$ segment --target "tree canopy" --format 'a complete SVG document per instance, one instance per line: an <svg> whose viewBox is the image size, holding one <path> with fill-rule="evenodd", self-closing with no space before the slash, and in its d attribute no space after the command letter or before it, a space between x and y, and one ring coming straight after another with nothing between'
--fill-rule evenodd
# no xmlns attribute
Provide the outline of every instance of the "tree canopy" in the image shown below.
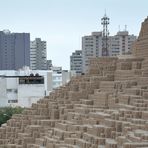
<svg viewBox="0 0 148 148"><path fill-rule="evenodd" d="M8 122L6 121L9 120L12 116L14 114L18 114L22 113L23 109L24 108L18 107L4 107L0 108L0 126L4 123Z"/></svg>

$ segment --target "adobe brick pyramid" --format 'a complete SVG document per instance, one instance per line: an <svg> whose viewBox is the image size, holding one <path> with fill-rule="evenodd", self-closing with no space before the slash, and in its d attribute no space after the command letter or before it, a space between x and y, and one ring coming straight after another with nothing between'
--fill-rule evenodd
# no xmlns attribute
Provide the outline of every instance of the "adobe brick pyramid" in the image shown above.
<svg viewBox="0 0 148 148"><path fill-rule="evenodd" d="M0 147L3 148L74 148L148 148L148 18L142 23L142 27L138 39L133 47L133 55L129 56L122 56L118 58L97 58L91 60L90 69L90 74L85 75L74 78L67 84L57 89L48 96L42 99L36 104L32 104L31 108L26 110L20 115L15 115L5 124L0 129Z"/></svg>

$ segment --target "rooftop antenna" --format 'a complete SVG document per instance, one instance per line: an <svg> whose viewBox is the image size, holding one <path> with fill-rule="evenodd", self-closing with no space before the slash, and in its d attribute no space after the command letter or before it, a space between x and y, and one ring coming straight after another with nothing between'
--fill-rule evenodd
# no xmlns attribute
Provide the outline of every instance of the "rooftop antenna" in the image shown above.
<svg viewBox="0 0 148 148"><path fill-rule="evenodd" d="M127 31L127 25L125 25L125 31Z"/></svg>
<svg viewBox="0 0 148 148"><path fill-rule="evenodd" d="M105 15L103 16L106 16L106 8L105 11Z"/></svg>
<svg viewBox="0 0 148 148"><path fill-rule="evenodd" d="M101 20L101 24L103 25L102 40L102 56L109 56L108 45L108 40L109 32L108 27L109 23L109 19L106 14L106 9L105 11L105 15L104 16Z"/></svg>
<svg viewBox="0 0 148 148"><path fill-rule="evenodd" d="M120 33L120 24L118 27Z"/></svg>

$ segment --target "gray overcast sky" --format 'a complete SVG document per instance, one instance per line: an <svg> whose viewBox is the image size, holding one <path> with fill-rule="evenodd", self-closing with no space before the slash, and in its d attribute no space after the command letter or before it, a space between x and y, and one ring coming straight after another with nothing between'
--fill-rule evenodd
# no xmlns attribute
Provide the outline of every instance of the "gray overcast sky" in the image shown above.
<svg viewBox="0 0 148 148"><path fill-rule="evenodd" d="M148 0L0 0L0 30L8 29L12 32L29 32L31 35L31 40L34 40L35 37L39 37L47 41L47 57L52 60L55 66L61 66L65 69L69 69L69 58L72 52L81 49L81 37L85 35L89 35L92 31L98 31L102 30L102 26L100 24L100 20L104 14L106 8L107 15L110 17L110 26L109 24L110 35L115 35L118 30L118 26L120 25L120 30L123 30L127 24L127 30L132 34L138 35L142 21L147 17L148 13Z"/></svg>

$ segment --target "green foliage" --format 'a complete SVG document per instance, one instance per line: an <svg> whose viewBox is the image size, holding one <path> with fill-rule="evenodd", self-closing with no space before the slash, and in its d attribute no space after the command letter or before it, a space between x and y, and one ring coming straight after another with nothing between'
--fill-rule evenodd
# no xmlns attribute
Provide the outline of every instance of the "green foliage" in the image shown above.
<svg viewBox="0 0 148 148"><path fill-rule="evenodd" d="M0 127L1 125L2 124L7 122L7 120L9 120L12 116L14 114L18 114L22 113L23 109L24 108L18 107L2 107L4 108L0 108Z"/></svg>

